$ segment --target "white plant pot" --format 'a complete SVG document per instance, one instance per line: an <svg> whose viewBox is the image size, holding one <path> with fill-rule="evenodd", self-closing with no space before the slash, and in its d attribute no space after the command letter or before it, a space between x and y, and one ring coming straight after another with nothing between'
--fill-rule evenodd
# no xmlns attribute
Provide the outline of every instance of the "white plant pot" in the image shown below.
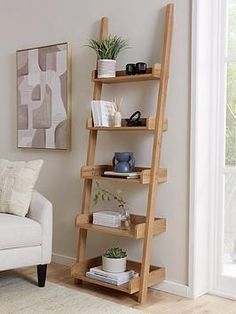
<svg viewBox="0 0 236 314"><path fill-rule="evenodd" d="M126 271L126 262L127 258L126 257L117 259L113 258L109 258L104 256L102 256L102 266L103 270L109 272L114 273L118 273Z"/></svg>
<svg viewBox="0 0 236 314"><path fill-rule="evenodd" d="M106 78L115 77L116 75L116 60L106 59L99 59L98 62L98 78Z"/></svg>

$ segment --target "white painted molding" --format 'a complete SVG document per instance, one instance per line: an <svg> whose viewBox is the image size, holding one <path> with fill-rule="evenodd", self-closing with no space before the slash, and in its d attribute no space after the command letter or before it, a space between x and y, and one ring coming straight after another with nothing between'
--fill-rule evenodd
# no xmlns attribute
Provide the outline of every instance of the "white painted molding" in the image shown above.
<svg viewBox="0 0 236 314"><path fill-rule="evenodd" d="M166 292L172 294L173 294L187 298L189 297L189 287L186 285L181 284L171 281L166 280L161 283L157 285L151 287L154 288L152 289L163 291L161 292Z"/></svg>
<svg viewBox="0 0 236 314"><path fill-rule="evenodd" d="M76 260L76 258L71 257L63 255L57 253L53 253L52 256L52 262L63 265L67 266L71 266Z"/></svg>
<svg viewBox="0 0 236 314"><path fill-rule="evenodd" d="M177 295L184 297L188 297L189 289L189 287L175 282L169 281L165 281L161 283L152 287L153 289L158 290L169 293ZM62 264L60 265L70 266L75 262L76 258L62 255L61 254L53 253L52 257L52 261L55 263Z"/></svg>
<svg viewBox="0 0 236 314"><path fill-rule="evenodd" d="M213 168L212 169L212 204L210 214L211 227L210 244L211 242L210 251L211 258L210 261L210 272L211 277L209 293L235 300L236 298L236 279L232 276L223 273L222 258L224 254L224 209L225 205L224 198L225 191L224 182L224 174L231 170L224 167L225 161L225 146L226 100L227 90L226 81L227 75L225 62L229 62L231 60L227 57L227 53L225 48L227 45L227 0L215 0L213 8L213 23L215 31L213 38L214 48L215 54L212 59L213 69L214 67L213 94L213 101L214 105L212 109L213 110L212 133L212 150L211 159Z"/></svg>
<svg viewBox="0 0 236 314"><path fill-rule="evenodd" d="M212 58L214 46L212 40L214 32L212 24L214 0L200 0L196 1L192 1L192 59L191 66L192 70L191 75L191 136L190 169L190 203L189 226L189 296L195 298L209 292L209 251L210 247L209 243L210 237L209 228L211 205L211 174L211 147L212 95Z"/></svg>
<svg viewBox="0 0 236 314"><path fill-rule="evenodd" d="M216 290L210 290L209 293L210 294L218 296L224 298L230 299L234 301L236 301L236 295L228 291L224 292L226 291L222 291L218 289Z"/></svg>

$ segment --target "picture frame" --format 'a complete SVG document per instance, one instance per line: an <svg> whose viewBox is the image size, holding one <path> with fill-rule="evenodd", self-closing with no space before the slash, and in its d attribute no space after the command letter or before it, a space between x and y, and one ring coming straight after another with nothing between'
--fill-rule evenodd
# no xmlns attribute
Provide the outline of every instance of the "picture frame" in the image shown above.
<svg viewBox="0 0 236 314"><path fill-rule="evenodd" d="M16 50L17 96L17 147L21 148L59 150L70 150L71 146L71 45L67 42L54 44L45 46Z"/></svg>

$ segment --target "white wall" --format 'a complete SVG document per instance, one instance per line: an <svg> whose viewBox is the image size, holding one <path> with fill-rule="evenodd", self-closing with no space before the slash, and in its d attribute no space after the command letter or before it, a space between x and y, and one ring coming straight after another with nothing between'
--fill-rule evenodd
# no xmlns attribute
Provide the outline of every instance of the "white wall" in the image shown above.
<svg viewBox="0 0 236 314"><path fill-rule="evenodd" d="M54 253L74 257L76 253L77 232L74 227L74 219L81 206L82 181L79 175L81 166L85 164L88 134L85 128L85 122L90 110L90 101L92 93L92 84L89 76L95 65L95 54L84 46L89 38L99 35L99 19L103 16L109 16L111 32L129 39L132 48L123 53L118 62L118 67L122 69L127 62L145 61L151 64L160 60L164 21L164 6L169 2L162 0L131 0L127 1L95 0L80 1L76 0L67 1L63 0L40 1L20 0L0 0L0 36L1 40L0 59L0 158L8 158L12 160L28 160L42 157L45 162L37 188L54 203ZM153 246L152 263L166 266L168 280L183 284L188 284L188 238L189 160L190 65L190 0L176 1L176 6L169 88L167 100L167 113L169 120L169 131L164 136L162 166L169 169L168 183L161 186L156 214L168 218L168 232L154 239ZM50 44L70 40L73 48L73 90L72 99L73 105L72 152L62 152L22 150L16 148L16 92L15 53L17 49ZM134 151L138 165L145 166L150 165L152 135L140 134L109 134L99 135L98 145L100 149L96 156L96 162L110 162L114 151ZM109 99L113 96L124 96L123 113L126 117L139 107L144 115L154 112L157 90L154 82L105 87L104 98ZM89 255L97 254L110 245L119 244L128 248L130 258L137 259L141 256L142 242L113 238L96 234L89 237ZM129 200L131 211L144 214L146 204L147 186L125 186L127 196ZM112 185L123 189L124 186Z"/></svg>

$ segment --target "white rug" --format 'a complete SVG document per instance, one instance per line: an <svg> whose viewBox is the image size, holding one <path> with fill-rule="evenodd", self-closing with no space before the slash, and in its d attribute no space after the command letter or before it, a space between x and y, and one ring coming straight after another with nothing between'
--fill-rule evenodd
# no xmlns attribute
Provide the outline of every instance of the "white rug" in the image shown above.
<svg viewBox="0 0 236 314"><path fill-rule="evenodd" d="M34 314L48 313L69 314L73 313L86 314L141 314L143 312L120 305L97 297L48 282L44 288L39 288L32 282L11 272L0 272L0 313L3 314Z"/></svg>

